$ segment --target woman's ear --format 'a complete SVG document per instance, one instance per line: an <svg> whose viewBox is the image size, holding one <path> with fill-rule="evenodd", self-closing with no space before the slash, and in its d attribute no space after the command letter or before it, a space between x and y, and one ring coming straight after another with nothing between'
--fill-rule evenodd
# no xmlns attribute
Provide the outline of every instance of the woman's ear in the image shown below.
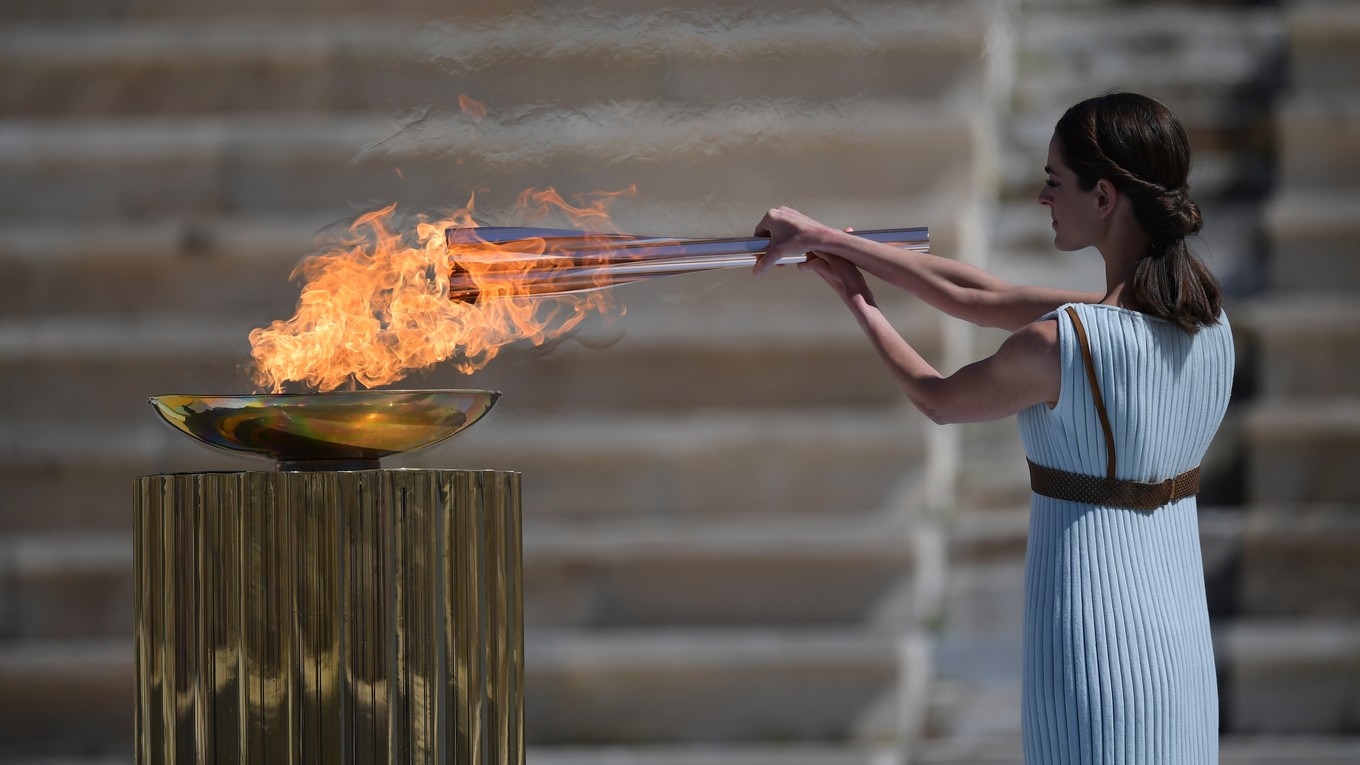
<svg viewBox="0 0 1360 765"><path fill-rule="evenodd" d="M1098 217L1107 218L1113 213L1120 197L1118 189L1107 178L1098 180L1092 192L1094 196Z"/></svg>

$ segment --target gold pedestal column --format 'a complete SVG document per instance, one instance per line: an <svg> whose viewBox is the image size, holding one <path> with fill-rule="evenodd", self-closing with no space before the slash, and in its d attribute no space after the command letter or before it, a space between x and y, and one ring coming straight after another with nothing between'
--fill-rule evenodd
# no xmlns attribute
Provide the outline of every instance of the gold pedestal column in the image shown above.
<svg viewBox="0 0 1360 765"><path fill-rule="evenodd" d="M372 470L345 472L258 472L157 475L138 478L136 488L136 762L140 765L168 763L452 763L456 765L521 765L523 761L523 649L519 474L499 471Z"/></svg>

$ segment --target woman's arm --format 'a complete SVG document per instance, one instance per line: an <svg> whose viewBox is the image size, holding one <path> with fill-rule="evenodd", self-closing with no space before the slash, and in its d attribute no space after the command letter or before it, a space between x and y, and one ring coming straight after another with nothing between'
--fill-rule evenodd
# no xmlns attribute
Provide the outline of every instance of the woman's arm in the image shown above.
<svg viewBox="0 0 1360 765"><path fill-rule="evenodd" d="M836 256L885 281L909 292L937 309L980 326L997 327L1014 331L1068 302L1099 302L1101 294L1040 287L1016 286L974 266L926 253L913 252L874 242L828 227L790 208L778 208L768 212L755 233L772 238L772 248L756 265L756 273L762 273L780 258L814 251Z"/></svg>
<svg viewBox="0 0 1360 765"><path fill-rule="evenodd" d="M983 421L1003 418L1040 402L1056 402L1062 384L1056 320L1028 324L1012 334L994 355L965 367L948 377L943 376L924 360L906 340L893 329L876 305L873 296L859 271L847 260L819 254L799 267L818 273L837 291L860 323L879 355L913 403L935 423L949 423Z"/></svg>

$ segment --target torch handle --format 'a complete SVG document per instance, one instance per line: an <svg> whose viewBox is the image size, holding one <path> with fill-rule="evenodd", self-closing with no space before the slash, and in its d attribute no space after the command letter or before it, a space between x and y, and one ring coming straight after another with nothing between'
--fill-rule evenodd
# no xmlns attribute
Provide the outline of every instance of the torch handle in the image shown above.
<svg viewBox="0 0 1360 765"><path fill-rule="evenodd" d="M521 291L530 294L554 294L597 289L653 278L722 269L751 267L771 244L767 237L708 239L649 238L548 229L484 228L450 229L445 233L449 245L458 250L458 257L477 260L477 250L486 245L503 246L530 239L543 239L542 254L515 255L495 247L483 261L515 266ZM930 244L927 228L904 228L852 232L862 238L911 250L926 250ZM450 299L474 301L480 296L480 289L469 273L455 268L450 278ZM780 259L780 265L804 262L805 254Z"/></svg>

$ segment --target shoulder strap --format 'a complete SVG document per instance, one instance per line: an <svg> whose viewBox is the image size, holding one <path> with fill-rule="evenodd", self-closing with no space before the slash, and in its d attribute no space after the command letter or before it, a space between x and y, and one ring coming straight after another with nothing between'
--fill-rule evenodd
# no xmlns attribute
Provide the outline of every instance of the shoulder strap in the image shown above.
<svg viewBox="0 0 1360 765"><path fill-rule="evenodd" d="M1116 468L1116 458L1115 443L1100 388L1090 349L1088 338L1084 327L1075 310L1071 305L1064 308L1070 317L1077 334L1094 402L1104 433L1108 456L1107 477L1111 479L1115 478Z"/></svg>

